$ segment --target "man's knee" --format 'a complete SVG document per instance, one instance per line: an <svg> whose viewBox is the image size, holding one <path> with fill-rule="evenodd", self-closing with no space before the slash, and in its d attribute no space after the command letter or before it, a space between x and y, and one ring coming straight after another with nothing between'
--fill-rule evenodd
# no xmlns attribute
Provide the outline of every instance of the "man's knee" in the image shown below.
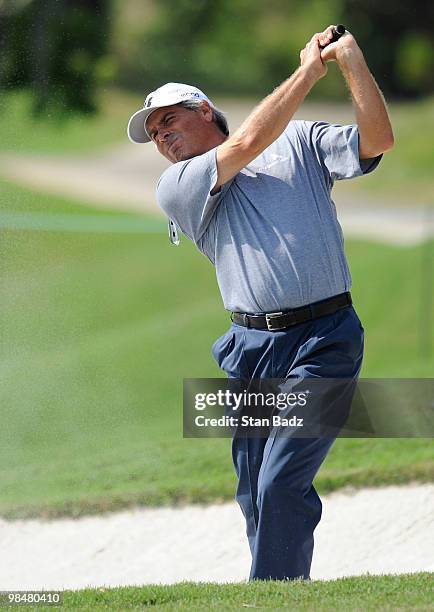
<svg viewBox="0 0 434 612"><path fill-rule="evenodd" d="M282 436L274 439L271 449L265 461L261 467L258 480L258 490L274 495L288 494L293 496L306 495L310 490L314 479L320 467L328 453L334 441L332 438L287 438Z"/></svg>
<svg viewBox="0 0 434 612"><path fill-rule="evenodd" d="M320 499L311 483L303 483L302 486L295 486L297 483L292 486L283 479L264 477L258 485L257 504L260 512L267 509L277 514L289 512L295 512L299 511L304 513L307 511L313 515L316 515L321 512L322 505Z"/></svg>

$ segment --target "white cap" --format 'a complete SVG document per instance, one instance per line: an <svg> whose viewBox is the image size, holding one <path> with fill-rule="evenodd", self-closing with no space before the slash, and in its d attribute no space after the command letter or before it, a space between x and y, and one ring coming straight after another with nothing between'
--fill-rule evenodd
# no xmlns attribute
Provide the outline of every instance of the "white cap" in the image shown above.
<svg viewBox="0 0 434 612"><path fill-rule="evenodd" d="M127 131L129 139L135 143L145 143L151 140L146 130L145 124L150 115L156 110L160 108L177 104L184 101L195 100L204 100L208 102L212 108L216 108L211 101L201 90L193 86L179 83L167 83L151 93L146 97L143 108L133 114L129 121Z"/></svg>

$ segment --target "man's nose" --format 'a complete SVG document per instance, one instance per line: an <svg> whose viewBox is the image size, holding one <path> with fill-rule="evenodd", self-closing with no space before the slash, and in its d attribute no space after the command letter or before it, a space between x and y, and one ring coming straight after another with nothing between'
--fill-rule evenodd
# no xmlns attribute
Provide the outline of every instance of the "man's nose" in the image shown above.
<svg viewBox="0 0 434 612"><path fill-rule="evenodd" d="M158 132L157 139L159 142L163 142L167 139L171 132L166 129Z"/></svg>

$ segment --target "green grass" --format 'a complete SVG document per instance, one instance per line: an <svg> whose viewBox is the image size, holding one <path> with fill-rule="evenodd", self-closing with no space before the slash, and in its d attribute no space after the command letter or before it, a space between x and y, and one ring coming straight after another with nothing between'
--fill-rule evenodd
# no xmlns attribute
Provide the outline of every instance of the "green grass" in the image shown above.
<svg viewBox="0 0 434 612"><path fill-rule="evenodd" d="M109 589L103 588L64 592L62 609L97 610L139 610L150 607L154 610L187 610L202 611L206 609L229 611L247 609L263 609L326 612L324 611L393 611L414 610L425 611L432 610L432 574L425 573L394 576L365 576L320 582L316 581L259 581L247 584L240 583L221 585L213 583L198 583L185 582L170 586L151 585L143 587L126 587ZM31 610L49 610L54 608L29 606Z"/></svg>
<svg viewBox="0 0 434 612"><path fill-rule="evenodd" d="M228 439L182 439L182 378L222 376L210 354L211 343L228 328L229 320L222 306L211 264L185 240L179 250L169 246L166 233L133 235L2 230L0 249L1 314L2 318L0 371L2 423L0 438L0 515L11 517L75 515L125 507L136 503L149 505L233 499L235 484ZM422 349L428 347L427 336L420 338L419 309L421 248L402 248L348 241L347 249L353 274L355 303L366 330L367 351L363 374L368 377L430 377L434 369L434 358L423 357ZM361 486L431 480L434 466L430 441L422 439L338 440L316 482L322 493L346 485ZM4 184L1 191L0 210L6 210L101 214L68 201L40 195Z"/></svg>

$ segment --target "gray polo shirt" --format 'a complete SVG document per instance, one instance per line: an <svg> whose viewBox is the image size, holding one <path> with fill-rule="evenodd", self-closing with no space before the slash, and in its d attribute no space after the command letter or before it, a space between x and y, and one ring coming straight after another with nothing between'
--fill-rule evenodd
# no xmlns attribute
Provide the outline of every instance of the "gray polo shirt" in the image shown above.
<svg viewBox="0 0 434 612"><path fill-rule="evenodd" d="M157 200L162 209L215 265L217 279L225 308L232 311L251 313L275 312L305 305L350 290L351 278L344 251L342 232L330 194L335 180L351 178L373 171L382 157L360 161L358 151L358 129L356 125L341 126L318 122L292 120L282 135L231 180L224 184L217 195L209 195L217 179L216 148L196 157L174 164L163 173L157 187Z"/></svg>

